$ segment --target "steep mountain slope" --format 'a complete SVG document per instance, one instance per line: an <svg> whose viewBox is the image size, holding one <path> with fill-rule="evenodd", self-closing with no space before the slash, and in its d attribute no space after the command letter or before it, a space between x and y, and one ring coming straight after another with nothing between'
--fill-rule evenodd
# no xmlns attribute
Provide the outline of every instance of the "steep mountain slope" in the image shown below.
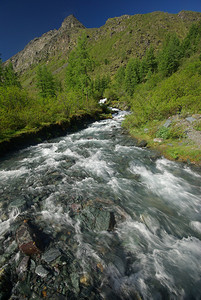
<svg viewBox="0 0 201 300"><path fill-rule="evenodd" d="M180 38L184 37L192 23L201 20L201 13L188 11L182 11L177 14L172 14L161 12L156 12L140 15L140 14L131 16L127 15L110 19L101 27L97 29L87 29L72 15L68 16L64 21L59 29L50 31L37 38L32 41L20 52L10 59L16 71L22 74L39 63L46 63L50 65L50 69L56 73L62 70L61 66L66 64L68 56L70 50L74 48L76 44L77 38L83 31L87 32L91 53L96 62L96 72L105 72L114 73L118 66L126 63L131 56L138 57L142 57L148 47L152 44L157 49L160 47L165 37L168 32L176 32Z"/></svg>
<svg viewBox="0 0 201 300"><path fill-rule="evenodd" d="M75 46L77 38L81 30L85 28L73 15L69 15L63 22L59 30L52 30L44 34L40 37L33 40L20 52L11 58L11 61L14 67L17 72L21 73L25 71L30 67L34 65L44 61L46 62L54 56L58 56L61 52L65 55L71 49Z"/></svg>

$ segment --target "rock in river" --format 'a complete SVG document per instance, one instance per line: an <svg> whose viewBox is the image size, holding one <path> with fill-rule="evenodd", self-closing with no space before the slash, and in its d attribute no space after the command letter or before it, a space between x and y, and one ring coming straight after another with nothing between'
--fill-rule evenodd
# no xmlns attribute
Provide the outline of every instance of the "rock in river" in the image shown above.
<svg viewBox="0 0 201 300"><path fill-rule="evenodd" d="M51 248L53 249L50 249L43 254L42 259L43 260L48 263L52 262L54 260L60 256L61 256L61 252L57 249L55 248Z"/></svg>
<svg viewBox="0 0 201 300"><path fill-rule="evenodd" d="M19 248L24 254L28 255L39 254L41 251L42 246L41 239L39 235L39 231L34 230L33 226L25 220L23 224L19 227L16 233L16 237L18 244Z"/></svg>

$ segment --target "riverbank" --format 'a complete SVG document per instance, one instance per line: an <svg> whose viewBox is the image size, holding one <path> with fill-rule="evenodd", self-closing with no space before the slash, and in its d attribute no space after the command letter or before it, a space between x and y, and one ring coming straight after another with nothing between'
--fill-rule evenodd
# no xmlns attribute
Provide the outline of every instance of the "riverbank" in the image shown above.
<svg viewBox="0 0 201 300"><path fill-rule="evenodd" d="M129 132L132 137L136 138L139 142L143 140L147 142L142 144L147 144L146 147L154 149L159 151L165 157L171 160L174 160L196 165L201 166L201 114L197 114L186 116L182 116L178 114L170 117L166 120L160 121L155 121L148 123L142 127L136 127L128 126L128 121L126 120L123 125Z"/></svg>
<svg viewBox="0 0 201 300"><path fill-rule="evenodd" d="M81 129L85 128L89 123L99 120L104 119L112 117L111 116L110 112L105 109L104 107L101 107L89 113L83 111L76 114L66 119L52 123L47 123L42 125L38 128L26 128L22 130L13 133L9 135L5 138L0 141L0 157L1 157L11 152L22 149L29 146L35 145L49 139L58 137L64 135L69 132L74 132Z"/></svg>

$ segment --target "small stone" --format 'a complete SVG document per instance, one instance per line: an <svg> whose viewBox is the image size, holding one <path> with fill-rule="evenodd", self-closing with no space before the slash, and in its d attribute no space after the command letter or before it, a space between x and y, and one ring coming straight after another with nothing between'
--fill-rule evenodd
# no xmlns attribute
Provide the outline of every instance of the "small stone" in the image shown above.
<svg viewBox="0 0 201 300"><path fill-rule="evenodd" d="M190 123L194 123L192 122L196 121L196 119L192 117L187 117L186 120Z"/></svg>
<svg viewBox="0 0 201 300"><path fill-rule="evenodd" d="M48 274L49 273L42 265L38 265L35 270L35 273L39 276L43 278L45 278Z"/></svg>
<svg viewBox="0 0 201 300"><path fill-rule="evenodd" d="M43 254L42 259L43 260L48 263L52 262L54 260L60 256L61 256L61 252L57 249L55 248L51 248L53 249L50 249L46 252Z"/></svg>
<svg viewBox="0 0 201 300"><path fill-rule="evenodd" d="M168 128L172 123L172 121L171 120L167 120L163 126L163 127Z"/></svg>
<svg viewBox="0 0 201 300"><path fill-rule="evenodd" d="M154 138L154 140L153 141L158 143L162 143L163 141L163 139L161 138Z"/></svg>
<svg viewBox="0 0 201 300"><path fill-rule="evenodd" d="M148 133L149 131L148 127L147 129L146 127L144 130L145 133Z"/></svg>

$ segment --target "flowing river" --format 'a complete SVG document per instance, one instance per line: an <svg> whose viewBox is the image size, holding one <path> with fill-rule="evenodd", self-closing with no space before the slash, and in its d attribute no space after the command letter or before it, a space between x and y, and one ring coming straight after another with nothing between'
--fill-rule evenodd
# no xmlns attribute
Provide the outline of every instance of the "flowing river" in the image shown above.
<svg viewBox="0 0 201 300"><path fill-rule="evenodd" d="M124 299L201 299L201 170L183 164L169 161L160 157L153 151L136 147L136 143L120 127L126 112L117 111L111 120L98 121L79 131L17 152L1 160L0 165L0 299ZM43 234L44 249L39 254L28 257L20 250L16 237L17 229L28 220Z"/></svg>

